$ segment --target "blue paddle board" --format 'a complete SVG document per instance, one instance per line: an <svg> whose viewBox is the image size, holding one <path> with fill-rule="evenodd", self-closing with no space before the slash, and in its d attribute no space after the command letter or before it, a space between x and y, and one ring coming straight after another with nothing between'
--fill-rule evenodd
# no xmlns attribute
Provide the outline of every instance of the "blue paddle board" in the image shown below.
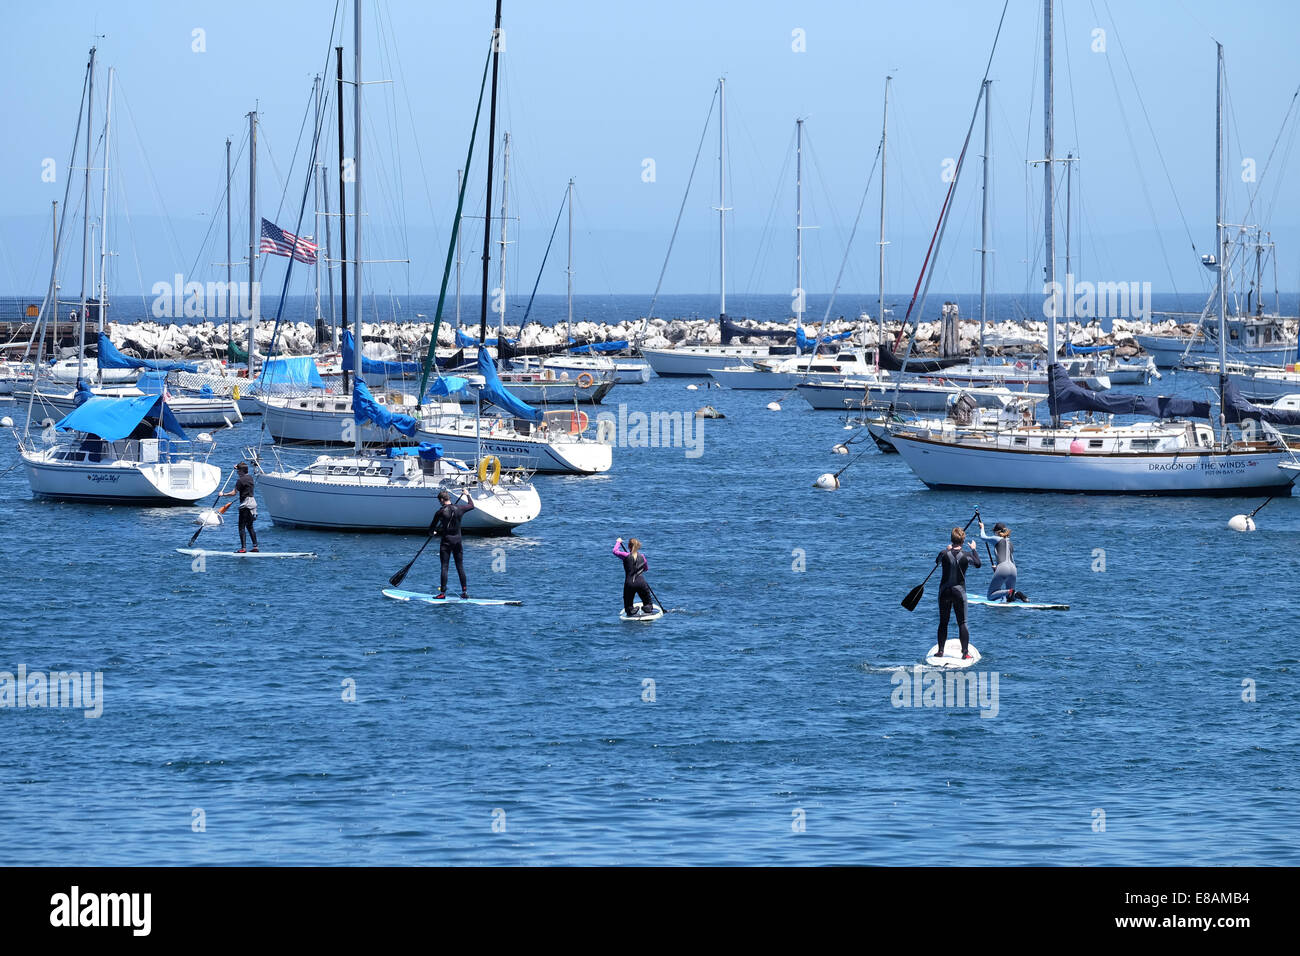
<svg viewBox="0 0 1300 956"><path fill-rule="evenodd" d="M435 605L461 604L483 606L500 606L509 605L520 606L523 602L516 600L505 600L470 598L465 599L451 595L441 599L432 594L388 588L382 591L383 595L396 600L420 602Z"/></svg>
<svg viewBox="0 0 1300 956"><path fill-rule="evenodd" d="M967 599L968 605L976 605L1003 608L1017 608L1027 610L1068 610L1070 606L1066 604L1042 603L1015 601L1009 602L999 599L990 600L986 597L975 595L969 595Z"/></svg>

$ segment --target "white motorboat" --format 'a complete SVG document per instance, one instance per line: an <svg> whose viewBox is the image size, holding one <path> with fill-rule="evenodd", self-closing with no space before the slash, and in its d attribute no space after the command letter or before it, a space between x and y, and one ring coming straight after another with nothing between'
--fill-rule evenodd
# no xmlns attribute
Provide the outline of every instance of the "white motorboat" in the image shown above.
<svg viewBox="0 0 1300 956"><path fill-rule="evenodd" d="M879 371L875 363L859 350L845 350L834 356L793 356L782 359L770 358L757 360L752 364L709 370L710 375L726 387L734 389L763 390L789 389L802 382L834 382L849 378L865 381L884 381L890 373Z"/></svg>

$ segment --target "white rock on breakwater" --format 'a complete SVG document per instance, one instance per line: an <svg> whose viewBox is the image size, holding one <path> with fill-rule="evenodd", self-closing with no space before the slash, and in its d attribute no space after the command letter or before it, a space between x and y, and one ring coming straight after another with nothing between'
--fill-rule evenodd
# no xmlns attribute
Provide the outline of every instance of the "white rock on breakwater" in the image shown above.
<svg viewBox="0 0 1300 956"><path fill-rule="evenodd" d="M232 331L225 323L202 322L190 325L174 325L151 322L109 323L107 331L113 344L126 353L142 357L186 358L222 355L229 337L242 347L247 343L247 325L236 323ZM387 322L364 324L365 353L378 359L421 354L428 346L429 322ZM1160 322L1115 319L1112 333L1105 333L1097 326L1070 325L1070 340L1079 345L1109 344L1137 350L1137 334L1192 334L1196 328L1191 324L1178 325L1171 319ZM719 344L722 337L716 319L654 319L644 325L644 346L662 349L677 344ZM1001 321L987 325L986 341L1007 341L1009 348L1045 348L1047 324L1042 321ZM572 338L594 342L630 340L642 332L643 320L626 320L611 324L586 321L573 323ZM310 322L282 323L278 351L283 354L307 354L315 350L315 332ZM531 323L522 328L506 326L506 335L525 347L561 344L564 328ZM855 328L861 330L852 342L872 346L877 345L877 326L868 319L864 322L840 319L827 323L826 334L835 334ZM914 352L934 353L940 338L940 322L920 322ZM958 324L961 351L974 353L979 343L979 323L965 318ZM255 332L258 350L269 349L273 322L262 321ZM455 346L455 329L444 322L439 333L439 347ZM750 327L762 330L789 329L790 322L745 322ZM885 342L892 347L897 331L896 323L885 329ZM1058 341L1065 342L1066 327L1059 322ZM1294 334L1294 322L1288 324L1288 334ZM814 333L818 325L810 324L807 332Z"/></svg>

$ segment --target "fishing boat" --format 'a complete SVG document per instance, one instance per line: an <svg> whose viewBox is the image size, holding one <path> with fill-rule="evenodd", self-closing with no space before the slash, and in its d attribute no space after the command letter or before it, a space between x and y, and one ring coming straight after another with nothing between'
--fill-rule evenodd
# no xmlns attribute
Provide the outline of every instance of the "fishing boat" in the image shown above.
<svg viewBox="0 0 1300 956"><path fill-rule="evenodd" d="M1192 495L1289 494L1293 478L1279 466L1294 459L1282 441L1253 439L1249 432L1234 440L1226 428L1220 438L1209 423L1211 404L1190 399L1097 393L1072 382L1056 360L1056 333L1055 256L1052 100L1052 0L1045 0L1045 228L1048 302L1049 424L1027 423L989 433L947 435L905 428L890 432L892 443L918 478L931 488L970 488L1083 493ZM1260 410L1244 402L1224 374L1226 339L1220 334L1220 404L1226 424L1254 419L1285 421L1287 415ZM1216 116L1216 192L1217 248L1225 252L1222 197L1222 132L1223 50L1218 46L1218 112ZM1223 256L1218 256L1220 332L1225 323ZM1114 424L1116 414L1144 416L1155 420L1128 424ZM1084 412L1090 417L1063 422L1061 415ZM1099 422L1090 418L1099 413L1108 417Z"/></svg>
<svg viewBox="0 0 1300 956"><path fill-rule="evenodd" d="M369 425L385 436L394 431L408 438L415 436L420 423L413 417L394 412L373 398L361 376L361 349L352 349L352 394L345 404L353 420L352 454L319 456L309 464L296 468L276 459L276 464L257 462L262 473L258 483L272 520L281 525L355 531L426 532L439 505L438 492L447 490L457 497L467 494L475 506L464 518L463 530L478 533L504 533L534 519L541 511L541 500L526 471L502 468L501 461L479 453L477 470L447 454L437 442L423 442L414 448L392 448L379 452L363 450L364 427ZM360 2L354 2L354 152L357 174L354 179L354 277L358 324L363 300L362 211L362 29ZM475 385L467 380L445 381L440 377L432 391L446 395ZM443 307L441 296L426 363L431 364ZM462 182L452 240L456 242L466 183ZM342 52L339 48L338 93L341 102L343 87ZM494 43L489 62L495 71L500 55ZM271 427L270 409L283 400L269 399L266 424ZM284 282L287 288L293 260L289 261ZM500 4L498 0L495 28L500 29ZM491 151L489 146L488 178L491 182ZM485 88L488 68L485 63L483 82Z"/></svg>

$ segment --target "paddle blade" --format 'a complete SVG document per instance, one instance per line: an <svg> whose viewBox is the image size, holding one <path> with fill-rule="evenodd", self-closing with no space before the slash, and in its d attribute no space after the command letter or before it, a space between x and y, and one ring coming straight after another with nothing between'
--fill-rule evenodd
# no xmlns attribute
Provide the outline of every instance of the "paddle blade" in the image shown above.
<svg viewBox="0 0 1300 956"><path fill-rule="evenodd" d="M413 560L389 578L389 582L392 587L399 587L402 583L414 564L416 559L411 559Z"/></svg>
<svg viewBox="0 0 1300 956"><path fill-rule="evenodd" d="M901 605L909 611L914 611L924 593L924 585L918 585L912 589L902 601Z"/></svg>

